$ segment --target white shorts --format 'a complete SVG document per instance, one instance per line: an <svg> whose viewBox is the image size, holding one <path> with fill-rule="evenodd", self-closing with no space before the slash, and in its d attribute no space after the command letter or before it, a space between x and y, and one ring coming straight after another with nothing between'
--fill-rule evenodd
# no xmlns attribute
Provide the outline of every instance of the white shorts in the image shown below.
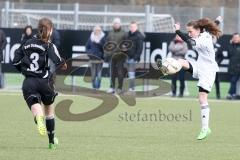
<svg viewBox="0 0 240 160"><path fill-rule="evenodd" d="M216 71L212 71L202 70L198 68L196 63L192 62L188 62L191 63L191 64L193 68L193 75L192 73L193 78L199 79L198 80L197 86L202 88L210 92L211 92L211 90L213 86L215 81Z"/></svg>

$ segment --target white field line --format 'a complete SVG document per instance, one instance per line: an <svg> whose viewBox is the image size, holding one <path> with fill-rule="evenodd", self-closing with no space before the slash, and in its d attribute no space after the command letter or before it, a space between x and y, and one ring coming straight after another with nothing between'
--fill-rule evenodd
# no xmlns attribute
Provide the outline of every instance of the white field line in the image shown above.
<svg viewBox="0 0 240 160"><path fill-rule="evenodd" d="M140 101L148 99L154 100L155 99L160 99L174 101L198 101L198 99L193 97L191 98L192 97L178 98L174 98L166 96L160 96L156 97L152 97L142 98L137 98L139 102ZM22 92L20 91L6 91L0 90L0 96L21 96L22 94ZM240 103L240 101L238 100L227 100L223 99L219 100L215 99L209 99L209 102L215 102L220 103L224 102L225 103ZM62 94L60 92L58 96L63 97L71 97L84 96L82 95L78 95Z"/></svg>

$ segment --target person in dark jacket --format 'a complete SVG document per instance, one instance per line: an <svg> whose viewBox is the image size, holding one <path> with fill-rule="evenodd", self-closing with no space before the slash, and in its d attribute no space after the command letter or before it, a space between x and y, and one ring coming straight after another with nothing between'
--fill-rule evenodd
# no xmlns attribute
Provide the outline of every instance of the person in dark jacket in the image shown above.
<svg viewBox="0 0 240 160"><path fill-rule="evenodd" d="M33 38L33 30L31 25L27 25L24 29L21 39L21 44L23 44L28 40Z"/></svg>
<svg viewBox="0 0 240 160"><path fill-rule="evenodd" d="M2 68L1 64L3 60L3 56L4 58L3 54L3 50L5 49L7 42L6 37L4 31L0 29L0 88L3 88L4 84L4 76L2 72Z"/></svg>
<svg viewBox="0 0 240 160"><path fill-rule="evenodd" d="M59 31L55 28L53 28L52 36L51 37L51 41L57 48L59 51L61 43L60 42L61 39ZM51 73L53 73L54 80L56 76L56 75L55 71L56 73L56 65L51 61L53 60L49 60L49 64Z"/></svg>
<svg viewBox="0 0 240 160"><path fill-rule="evenodd" d="M239 80L240 74L240 37L239 33L235 33L235 35L234 33L230 42L232 42L231 43L228 49L229 61L229 66L228 71L230 75L231 78L229 91L228 92L227 99L235 99L236 97L236 89L237 81Z"/></svg>
<svg viewBox="0 0 240 160"><path fill-rule="evenodd" d="M221 45L217 42L217 38L215 37L213 37L213 42L215 53L215 59L218 65L219 66L224 58L223 51ZM219 72L216 72L215 81L216 94L216 98L219 99L221 98L220 93L220 83ZM220 16L218 16L215 21L214 21L217 26L219 26L222 22L223 24L223 18Z"/></svg>
<svg viewBox="0 0 240 160"><path fill-rule="evenodd" d="M107 91L107 93L109 93L113 94L116 92L120 94L123 92L124 91L122 91L125 72L124 65L127 56L121 51L119 47L117 47L117 48L109 52L107 51L105 51L105 57L109 63L110 75L110 87ZM112 42L118 45L124 40L126 39L126 32L122 30L121 25L121 21L119 18L115 18L113 21L113 30L109 32L106 38L106 44L110 42ZM118 86L116 91L115 85L115 81L117 77L118 81Z"/></svg>
<svg viewBox="0 0 240 160"><path fill-rule="evenodd" d="M216 42L215 41L214 45L216 60L216 61L219 66L224 58L222 48L220 44ZM215 82L216 94L216 98L219 99L221 98L220 89L220 81L219 74L218 72L216 73Z"/></svg>
<svg viewBox="0 0 240 160"><path fill-rule="evenodd" d="M86 44L86 51L90 59L91 67L92 85L93 88L97 90L98 89L100 88L101 83L101 79L103 63L103 46L105 42L105 34L102 30L100 26L95 26L91 35Z"/></svg>
<svg viewBox="0 0 240 160"><path fill-rule="evenodd" d="M57 47L58 50L60 47L61 42L60 41L61 39L59 31L55 28L53 28L53 32L51 38L52 43Z"/></svg>
<svg viewBox="0 0 240 160"><path fill-rule="evenodd" d="M175 59L179 59L180 58L185 59L185 56L188 50L188 48L187 43L182 40L177 34L176 36L170 43L169 47L168 47L170 52L172 53L172 57ZM183 69L181 69L179 73L172 75L172 96L175 97L176 95L177 81L178 77L180 81L180 86L179 95L177 96L182 97L183 97L185 86L185 70Z"/></svg>
<svg viewBox="0 0 240 160"><path fill-rule="evenodd" d="M129 87L129 91L135 91L135 77L136 63L140 61L141 54L143 50L143 44L144 36L138 29L138 24L134 21L132 22L131 22L129 27L130 31L129 30L127 40L130 40L132 43L132 48L130 48L127 52L128 60L127 58L128 69Z"/></svg>

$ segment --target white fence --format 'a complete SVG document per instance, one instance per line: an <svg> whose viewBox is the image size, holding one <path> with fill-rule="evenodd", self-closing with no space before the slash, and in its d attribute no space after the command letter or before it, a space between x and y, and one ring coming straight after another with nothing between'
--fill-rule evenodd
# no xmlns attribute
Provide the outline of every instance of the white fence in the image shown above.
<svg viewBox="0 0 240 160"><path fill-rule="evenodd" d="M109 30L112 24L112 20L116 17L120 17L122 20L123 26L126 30L130 21L136 21L139 23L141 31L154 32L172 32L172 27L174 20L184 24L190 20L205 17L214 18L220 15L225 18L222 27L225 34L231 34L235 32L240 32L240 8L226 8L222 7L218 8L208 8L186 7L170 7L140 6L131 6L109 5L89 5L74 3L76 4L60 4L24 3L4 2L0 2L1 16L1 27L22 28L28 24L30 24L34 27L36 27L38 19L42 17L48 17L52 19L57 29L70 29L91 30L96 25L101 25L105 30Z"/></svg>
<svg viewBox="0 0 240 160"><path fill-rule="evenodd" d="M96 9L92 9L94 6L86 5L81 5L77 3L72 5L70 8L69 4L66 9L66 4L57 4L55 5L49 4L44 8L31 7L40 5L39 4L31 3L27 5L5 2L3 7L1 11L2 23L1 21L2 26L10 28L15 27L21 28L27 25L27 24L36 27L38 20L42 17L47 17L51 18L54 23L56 28L61 29L71 29L90 30L96 25L100 25L106 30L111 29L113 18L117 17L121 18L123 28L127 29L130 22L133 21L137 21L142 31L155 32L172 32L173 28L173 18L168 14L152 14L150 6L140 7L138 8L142 10L138 12L136 8L127 10L128 11L112 9L117 6L95 6Z"/></svg>

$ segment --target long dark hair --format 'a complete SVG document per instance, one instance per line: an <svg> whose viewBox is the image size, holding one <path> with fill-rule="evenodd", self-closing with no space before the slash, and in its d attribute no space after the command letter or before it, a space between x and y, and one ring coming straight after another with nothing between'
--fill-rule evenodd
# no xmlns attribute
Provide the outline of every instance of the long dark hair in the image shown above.
<svg viewBox="0 0 240 160"><path fill-rule="evenodd" d="M48 42L51 36L50 32L51 32L53 28L53 24L51 20L47 18L43 18L39 20L38 27L38 34L40 39L45 42Z"/></svg>
<svg viewBox="0 0 240 160"><path fill-rule="evenodd" d="M221 34L221 31L215 22L208 18L204 18L194 21L190 21L187 25L187 26L191 26L195 29L200 29L202 33L205 30L210 33L214 36L218 38Z"/></svg>
<svg viewBox="0 0 240 160"><path fill-rule="evenodd" d="M33 30L31 25L26 25L28 26L25 26L23 34L27 35L26 34L27 29L31 29L32 32Z"/></svg>

